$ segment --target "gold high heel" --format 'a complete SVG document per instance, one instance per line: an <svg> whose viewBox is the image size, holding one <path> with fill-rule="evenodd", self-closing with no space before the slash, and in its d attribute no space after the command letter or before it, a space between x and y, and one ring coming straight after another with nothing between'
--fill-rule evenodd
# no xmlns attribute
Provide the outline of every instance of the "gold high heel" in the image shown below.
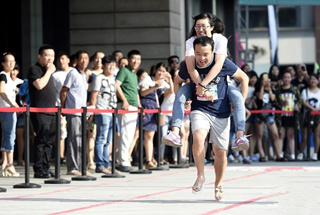
<svg viewBox="0 0 320 215"><path fill-rule="evenodd" d="M13 166L13 165L9 165L5 168L5 172L6 176L3 177L19 177L20 175L20 173L19 173L14 170L13 171L11 167L15 168Z"/></svg>
<svg viewBox="0 0 320 215"><path fill-rule="evenodd" d="M2 169L2 175L3 177L7 177L7 168L3 168L5 169Z"/></svg>

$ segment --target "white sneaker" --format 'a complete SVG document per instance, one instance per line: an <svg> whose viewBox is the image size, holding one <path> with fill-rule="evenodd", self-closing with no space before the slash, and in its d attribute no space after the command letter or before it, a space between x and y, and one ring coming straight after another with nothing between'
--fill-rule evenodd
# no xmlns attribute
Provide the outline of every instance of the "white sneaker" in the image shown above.
<svg viewBox="0 0 320 215"><path fill-rule="evenodd" d="M317 153L315 153L313 154L311 159L314 161L318 161L318 157Z"/></svg>
<svg viewBox="0 0 320 215"><path fill-rule="evenodd" d="M241 151L248 150L249 146L249 140L246 138L252 135L244 135L244 136L237 138L234 143L234 147L232 147L232 150L239 151Z"/></svg>
<svg viewBox="0 0 320 215"><path fill-rule="evenodd" d="M291 160L295 160L295 154L291 154Z"/></svg>
<svg viewBox="0 0 320 215"><path fill-rule="evenodd" d="M238 159L237 161L234 156L231 154L228 156L228 162L233 163L238 163Z"/></svg>
<svg viewBox="0 0 320 215"><path fill-rule="evenodd" d="M172 131L170 131L169 134L166 135L162 137L162 143L169 146L176 147L181 147L182 145L180 136L176 134Z"/></svg>
<svg viewBox="0 0 320 215"><path fill-rule="evenodd" d="M299 153L297 156L297 160L301 160L299 161L303 160L303 153Z"/></svg>
<svg viewBox="0 0 320 215"><path fill-rule="evenodd" d="M233 155L231 153L228 157L230 161L234 161L235 159Z"/></svg>

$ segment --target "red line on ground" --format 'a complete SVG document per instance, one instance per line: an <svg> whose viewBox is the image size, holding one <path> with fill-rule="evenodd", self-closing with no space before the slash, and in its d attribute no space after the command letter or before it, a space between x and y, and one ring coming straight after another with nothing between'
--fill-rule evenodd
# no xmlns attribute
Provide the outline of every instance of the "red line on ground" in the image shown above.
<svg viewBox="0 0 320 215"><path fill-rule="evenodd" d="M272 172L270 171L262 171L264 172L255 173L250 175L242 176L241 176L237 178L232 178L223 180L223 182L227 182L236 180L241 179L253 177L259 175L265 174L269 172ZM275 169L274 171L276 171Z"/></svg>
<svg viewBox="0 0 320 215"><path fill-rule="evenodd" d="M260 197L248 200L234 204L233 205L227 206L223 208L216 209L211 211L200 214L201 215L209 215L214 214L228 210L233 209L233 208L248 204L264 199L266 199L278 196L285 195L291 192L288 191L284 193L281 193L265 196Z"/></svg>
<svg viewBox="0 0 320 215"><path fill-rule="evenodd" d="M78 208L52 213L49 215L53 215L64 214L79 211L88 209L93 208L104 206L121 202L125 202L127 201L140 199L158 195L170 193L178 191L186 190L187 189L191 189L191 187L183 187L181 188L170 190L154 193L138 196L125 199L121 200L112 201L96 204ZM259 175L264 174L271 172L272 171L266 171L258 173L257 173L229 179L224 181L225 182L247 178ZM209 183L205 185L213 184L214 183Z"/></svg>
<svg viewBox="0 0 320 215"><path fill-rule="evenodd" d="M70 213L82 210L91 209L89 208L94 208L102 206L109 205L122 202L126 202L127 201L140 199L149 197L164 194L179 191L184 190L192 187L184 187L182 188L175 189L173 190L165 191L149 194L138 196L133 197L121 200L117 200L108 202L101 203L93 205L91 205L79 208L72 209L64 211L56 212L57 213L52 213L49 215L54 215Z"/></svg>
<svg viewBox="0 0 320 215"><path fill-rule="evenodd" d="M0 201L10 200L17 199L26 198L30 197L47 195L75 190L88 188L95 187L111 185L118 184L126 183L134 181L151 179L154 178L169 176L175 174L177 174L176 172L172 172L170 173L165 173L160 175L156 175L134 179L119 181L115 182L103 183L95 185L78 187L72 188L68 188L60 190L57 190L49 192L33 194L28 195L20 196L5 198L0 198ZM227 182L240 179L252 177L257 175L264 174L271 171L279 171L288 169L289 170L299 170L308 171L302 167L272 167L270 168L266 168L265 171L249 175L243 176L236 178L226 179L222 182ZM189 172L196 171L195 169L187 169L189 170L182 171L178 173L179 174L181 174ZM207 167L209 168L205 168L208 170L214 169L214 167ZM213 183L209 183L205 185L211 185L215 183Z"/></svg>
<svg viewBox="0 0 320 215"><path fill-rule="evenodd" d="M240 180L241 179L253 177L259 175L265 174L269 172L275 171L279 171L283 169L281 168L270 168L266 169L262 172L260 172L248 175L242 176L236 178L232 178L223 180L223 182L227 182L236 180ZM215 183L213 182L211 183L204 184L207 185L211 185Z"/></svg>
<svg viewBox="0 0 320 215"><path fill-rule="evenodd" d="M28 195L20 196L5 198L0 198L0 201L18 199L30 197L48 195L63 192L64 192L81 189L95 187L111 185L118 184L126 183L134 181L145 180L154 178L158 178L168 176L177 174L181 174L189 172L196 171L195 169L187 169L189 170L182 171L178 173L176 172L166 173L159 175L154 175L146 177L142 177L134 179L118 181L114 182L104 183L94 185L77 187L72 188L68 188L60 190L57 190L49 192L33 194Z"/></svg>

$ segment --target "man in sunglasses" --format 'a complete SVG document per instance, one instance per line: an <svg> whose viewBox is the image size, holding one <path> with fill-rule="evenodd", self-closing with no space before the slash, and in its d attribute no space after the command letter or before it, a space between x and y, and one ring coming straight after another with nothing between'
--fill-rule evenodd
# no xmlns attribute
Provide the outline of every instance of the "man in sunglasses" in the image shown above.
<svg viewBox="0 0 320 215"><path fill-rule="evenodd" d="M178 70L179 70L180 65L180 61L178 56L174 55L173 55L169 57L168 60L168 64L170 69L169 70L170 74L173 74L170 72L174 72L173 73Z"/></svg>

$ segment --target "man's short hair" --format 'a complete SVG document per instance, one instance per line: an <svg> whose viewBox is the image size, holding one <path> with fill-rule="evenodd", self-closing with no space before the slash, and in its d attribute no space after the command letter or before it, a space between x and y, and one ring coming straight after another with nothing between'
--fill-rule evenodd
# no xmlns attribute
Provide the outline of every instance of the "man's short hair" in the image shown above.
<svg viewBox="0 0 320 215"><path fill-rule="evenodd" d="M69 59L69 53L67 51L61 50L63 51L59 51L57 55L57 59L61 58L63 56L67 56Z"/></svg>
<svg viewBox="0 0 320 215"><path fill-rule="evenodd" d="M103 56L102 61L103 66L104 64L108 64L113 62L116 63L116 59L111 55L109 55L104 57Z"/></svg>
<svg viewBox="0 0 320 215"><path fill-rule="evenodd" d="M129 51L127 55L128 59L130 59L132 55L140 55L141 57L141 55L140 51L136 50L132 50L130 51Z"/></svg>
<svg viewBox="0 0 320 215"><path fill-rule="evenodd" d="M123 57L119 59L119 63L122 62L120 61L124 59L128 60L128 58L127 57Z"/></svg>
<svg viewBox="0 0 320 215"><path fill-rule="evenodd" d="M20 71L20 66L16 63L13 70L17 70Z"/></svg>
<svg viewBox="0 0 320 215"><path fill-rule="evenodd" d="M105 53L101 51L97 51L90 57L89 61L91 62L97 57L98 53L103 53L103 54Z"/></svg>
<svg viewBox="0 0 320 215"><path fill-rule="evenodd" d="M116 53L122 53L121 50L115 50L114 52L113 50L112 56L114 56L115 58Z"/></svg>
<svg viewBox="0 0 320 215"><path fill-rule="evenodd" d="M54 50L53 46L52 46L48 44L45 44L41 46L38 51L38 54L41 55L43 54L44 50L50 49Z"/></svg>
<svg viewBox="0 0 320 215"><path fill-rule="evenodd" d="M202 46L205 46L210 45L213 52L214 44L214 43L213 39L210 38L206 36L201 36L203 37L199 37L195 39L193 43L193 45L194 49L196 45L199 44Z"/></svg>
<svg viewBox="0 0 320 215"><path fill-rule="evenodd" d="M87 54L89 57L89 53L87 51L83 50L78 50L80 51L77 51L75 55L75 59L79 59L81 54Z"/></svg>
<svg viewBox="0 0 320 215"><path fill-rule="evenodd" d="M168 64L170 64L170 62L172 59L173 58L178 58L176 59L180 60L178 56L176 55L171 55L173 56L169 56L167 60L168 60Z"/></svg>

